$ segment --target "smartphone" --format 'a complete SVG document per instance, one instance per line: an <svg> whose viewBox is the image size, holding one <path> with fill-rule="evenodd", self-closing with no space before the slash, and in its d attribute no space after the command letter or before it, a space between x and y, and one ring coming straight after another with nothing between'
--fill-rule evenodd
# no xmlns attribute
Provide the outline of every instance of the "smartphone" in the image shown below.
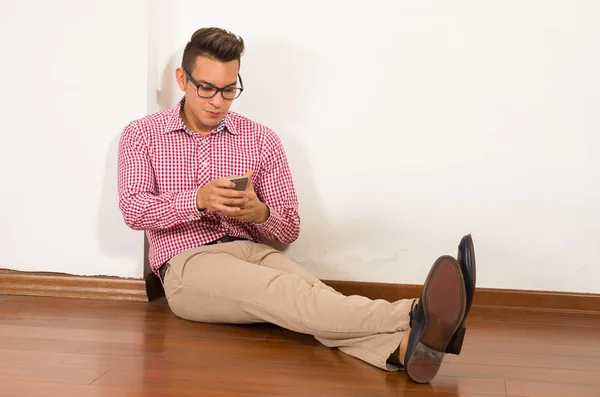
<svg viewBox="0 0 600 397"><path fill-rule="evenodd" d="M248 176L241 176L239 177L229 178L229 180L235 183L235 187L232 189L239 191L245 191L248 183Z"/></svg>

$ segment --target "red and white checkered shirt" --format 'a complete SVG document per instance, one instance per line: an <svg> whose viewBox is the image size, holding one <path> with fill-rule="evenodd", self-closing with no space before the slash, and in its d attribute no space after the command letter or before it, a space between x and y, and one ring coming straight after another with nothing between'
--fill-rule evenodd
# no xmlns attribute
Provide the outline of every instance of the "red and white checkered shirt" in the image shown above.
<svg viewBox="0 0 600 397"><path fill-rule="evenodd" d="M279 138L273 131L234 112L228 112L219 126L206 136L194 133L187 129L180 115L183 100L173 108L155 113L129 123L122 132L119 145L118 164L118 181L119 205L126 224L134 230L145 230L149 241L149 259L152 270L156 273L161 265L180 252L198 247L227 235L244 238L257 242L272 240L287 244L297 239L300 228L300 219L298 213L298 202L284 148ZM248 223L207 210L199 211L196 205L197 190L212 180L234 175L243 175L253 169L252 182L258 198L270 208L270 218L263 224Z"/></svg>

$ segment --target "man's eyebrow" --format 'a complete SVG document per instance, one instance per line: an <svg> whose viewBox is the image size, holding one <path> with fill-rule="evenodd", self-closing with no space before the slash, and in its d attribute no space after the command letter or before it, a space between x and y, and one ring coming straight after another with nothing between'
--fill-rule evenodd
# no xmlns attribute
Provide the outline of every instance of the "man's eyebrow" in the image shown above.
<svg viewBox="0 0 600 397"><path fill-rule="evenodd" d="M212 83L209 82L204 80L198 80L198 82L203 84L212 86L213 87L218 87ZM235 82L228 84L225 86L223 87L228 87L233 86L237 84L237 79Z"/></svg>

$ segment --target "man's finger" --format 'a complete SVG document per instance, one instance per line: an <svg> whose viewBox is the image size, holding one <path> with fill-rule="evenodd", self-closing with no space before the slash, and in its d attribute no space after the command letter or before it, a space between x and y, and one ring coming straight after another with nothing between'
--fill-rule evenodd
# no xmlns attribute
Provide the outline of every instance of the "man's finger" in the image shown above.
<svg viewBox="0 0 600 397"><path fill-rule="evenodd" d="M233 218L240 219L247 217L250 215L251 211L247 209L239 208L239 211L237 211L234 213L227 215Z"/></svg>
<svg viewBox="0 0 600 397"><path fill-rule="evenodd" d="M230 182L227 178L223 178L214 181L215 186L225 189L232 189L235 187L235 183L231 181Z"/></svg>
<svg viewBox="0 0 600 397"><path fill-rule="evenodd" d="M243 207L248 201L248 199L244 198L231 199L229 198L224 198L220 200L220 203L225 205L228 206Z"/></svg>
<svg viewBox="0 0 600 397"><path fill-rule="evenodd" d="M221 196L227 198L233 198L238 199L247 197L247 193L244 191L239 191L227 188L221 188L217 189L217 191L220 197Z"/></svg>
<svg viewBox="0 0 600 397"><path fill-rule="evenodd" d="M246 190L249 191L253 191L254 189L253 190L252 180L253 170L248 170L245 176L249 177L248 178L248 183L246 187Z"/></svg>
<svg viewBox="0 0 600 397"><path fill-rule="evenodd" d="M224 215L229 216L233 216L241 211L240 207L230 206L232 207L222 204L218 203L220 204L215 204L214 209L218 212L222 213Z"/></svg>

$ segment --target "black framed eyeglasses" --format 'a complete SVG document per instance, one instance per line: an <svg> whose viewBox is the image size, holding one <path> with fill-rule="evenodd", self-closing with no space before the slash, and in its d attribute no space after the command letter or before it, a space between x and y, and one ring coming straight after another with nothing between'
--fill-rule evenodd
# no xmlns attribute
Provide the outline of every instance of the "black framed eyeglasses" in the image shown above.
<svg viewBox="0 0 600 397"><path fill-rule="evenodd" d="M212 98L220 92L224 100L233 100L239 97L244 89L242 79L238 73L238 77L241 87L233 86L228 86L220 88L209 84L202 83L198 83L184 67L183 69L187 77L194 86L196 87L197 95L201 98L209 99Z"/></svg>

